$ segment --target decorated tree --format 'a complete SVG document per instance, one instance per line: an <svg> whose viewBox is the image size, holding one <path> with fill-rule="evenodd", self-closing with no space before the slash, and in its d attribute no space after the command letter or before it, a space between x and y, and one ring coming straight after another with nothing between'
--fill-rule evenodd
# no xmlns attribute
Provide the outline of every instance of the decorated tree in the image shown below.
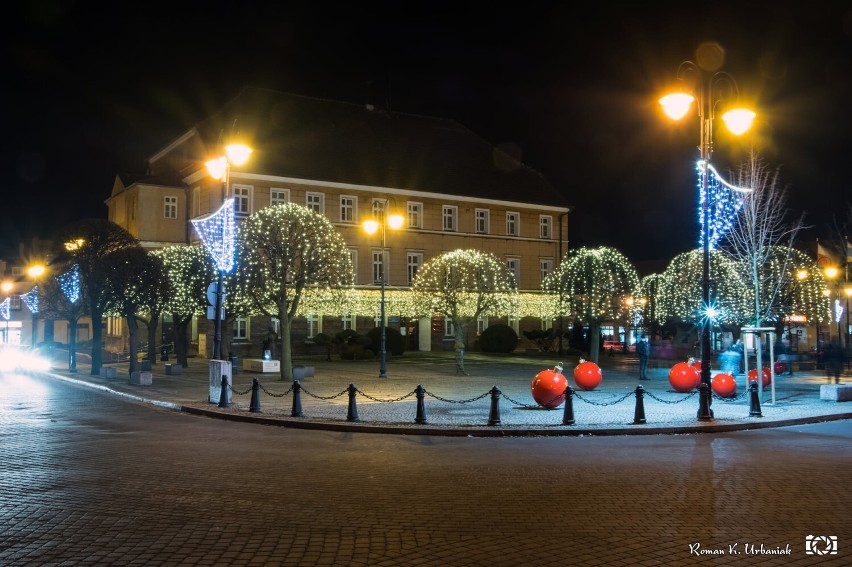
<svg viewBox="0 0 852 567"><path fill-rule="evenodd" d="M557 314L566 315L578 322L584 322L589 326L590 340L590 359L595 362L599 362L600 336L600 328L603 321L627 320L629 313L629 305L627 300L635 295L639 287L639 277L634 267L625 256L615 249L608 247L592 248L582 247L567 256L555 271L546 277L542 285L543 290L554 295L558 294L560 300L557 304Z"/></svg>
<svg viewBox="0 0 852 567"><path fill-rule="evenodd" d="M170 288L166 311L171 313L175 330L175 351L177 362L183 366L187 366L188 328L193 318L202 312L207 305L206 292L207 286L216 278L212 259L208 251L203 246L192 246L177 245L164 248L153 253L163 261Z"/></svg>
<svg viewBox="0 0 852 567"><path fill-rule="evenodd" d="M785 324L797 324L798 321L805 320L812 324L820 325L831 322L830 300L823 292L826 288L826 280L822 271L816 261L806 254L796 249L785 249L785 247L772 247L767 263L763 270L767 272L772 280L785 282L778 292L776 297L772 299L773 309L768 312L767 319L775 324L779 333Z"/></svg>
<svg viewBox="0 0 852 567"><path fill-rule="evenodd" d="M81 286L84 290L85 306L92 320L91 375L99 375L102 362L102 322L105 312L109 310L111 297L106 291L112 274L106 265L105 258L112 253L125 248L140 246L137 240L123 228L113 222L102 219L83 219L61 230L56 242L57 262L69 270L72 265L77 267Z"/></svg>
<svg viewBox="0 0 852 567"><path fill-rule="evenodd" d="M290 324L298 313L303 296L310 292L320 295L337 293L351 285L354 279L353 266L345 242L327 218L300 205L288 203L263 208L244 221L238 232L236 277L244 283L244 289L254 308L264 314L279 319L281 326L280 340L281 380L293 380Z"/></svg>
<svg viewBox="0 0 852 567"><path fill-rule="evenodd" d="M464 251L460 249L442 254L427 261L418 271L412 286L417 311L424 315L445 317L452 323L455 345L457 374L465 374L464 363L465 338L468 330L482 316L504 316L516 310L516 290L511 284L511 275L505 264L492 254L469 249Z"/></svg>
<svg viewBox="0 0 852 567"><path fill-rule="evenodd" d="M139 321L147 322L139 315L147 310L152 302L159 302L167 292L167 281L164 264L161 259L139 247L121 249L105 257L105 264L112 274L105 291L110 296L111 312L124 318L128 326L130 359L129 368L130 373L137 371L138 360L135 354L138 349ZM149 360L156 360L151 345L152 341L149 335ZM156 318L150 326L156 327Z"/></svg>
<svg viewBox="0 0 852 567"><path fill-rule="evenodd" d="M47 318L67 321L68 328L68 368L70 372L76 372L76 351L77 323L86 313L85 289L81 287L78 267L74 265L66 271L46 280L39 288L39 294L40 311Z"/></svg>
<svg viewBox="0 0 852 567"><path fill-rule="evenodd" d="M786 192L779 184L779 169L771 170L760 156L752 152L748 160L740 165L733 178L734 188L729 191L741 194L741 203L729 229L725 233L723 239L725 253L738 262L752 291L753 312L749 319L754 326L761 327L767 322L772 322L779 330L784 320L780 299L784 289L795 279L792 244L803 225L802 217L789 221ZM762 369L760 338L757 334L757 366Z"/></svg>
<svg viewBox="0 0 852 567"><path fill-rule="evenodd" d="M741 325L747 318L751 310L752 300L752 291L742 278L738 264L717 250L710 253L710 295L711 303L709 311L702 304L702 273L703 251L699 249L677 255L661 275L656 295L652 298L656 311L656 320L662 324L672 324L675 329L675 340L686 344L693 331L699 331L708 317L715 323L730 325ZM700 338L695 334L696 341Z"/></svg>

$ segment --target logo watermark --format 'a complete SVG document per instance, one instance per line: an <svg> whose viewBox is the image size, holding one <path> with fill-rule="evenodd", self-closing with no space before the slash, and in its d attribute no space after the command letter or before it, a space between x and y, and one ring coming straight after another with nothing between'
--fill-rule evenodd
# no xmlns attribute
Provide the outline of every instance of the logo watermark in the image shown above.
<svg viewBox="0 0 852 567"><path fill-rule="evenodd" d="M836 555L838 547L837 536L822 536L808 535L805 539L805 553L808 555Z"/></svg>

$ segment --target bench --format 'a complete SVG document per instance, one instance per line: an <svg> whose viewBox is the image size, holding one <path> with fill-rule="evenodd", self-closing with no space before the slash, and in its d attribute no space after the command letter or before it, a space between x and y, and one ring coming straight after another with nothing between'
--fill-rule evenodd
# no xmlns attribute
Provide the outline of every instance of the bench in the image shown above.
<svg viewBox="0 0 852 567"><path fill-rule="evenodd" d="M820 386L820 399L822 400L839 402L852 401L852 384L824 384Z"/></svg>
<svg viewBox="0 0 852 567"><path fill-rule="evenodd" d="M178 364L165 364L166 375L182 375L182 365Z"/></svg>

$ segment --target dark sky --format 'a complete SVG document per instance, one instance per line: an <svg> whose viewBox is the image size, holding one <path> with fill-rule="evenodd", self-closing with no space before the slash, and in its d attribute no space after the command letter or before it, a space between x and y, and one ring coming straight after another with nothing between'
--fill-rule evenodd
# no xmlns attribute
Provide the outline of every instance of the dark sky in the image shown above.
<svg viewBox="0 0 852 567"><path fill-rule="evenodd" d="M697 245L695 160L700 136L697 115L678 125L662 120L656 102L682 61L695 58L699 44L716 41L725 51L724 69L736 77L742 98L752 101L759 115L755 130L740 141L730 140L717 120L715 164L723 173L744 161L751 146L780 171L793 214L806 213L810 239L829 232L833 220L843 221L852 198L845 172L852 144L852 2L733 2L691 3L680 11L638 2L597 2L573 8L566 2L480 3L405 2L145 3L136 5L34 0L5 7L3 34L2 87L2 249L14 250L19 239L49 235L52 228L85 217L102 217L116 172L141 170L147 157L249 85L360 103L385 104L393 110L455 119L494 144L510 148L566 195L575 210L570 219L569 246L615 246L636 262L665 259Z"/></svg>

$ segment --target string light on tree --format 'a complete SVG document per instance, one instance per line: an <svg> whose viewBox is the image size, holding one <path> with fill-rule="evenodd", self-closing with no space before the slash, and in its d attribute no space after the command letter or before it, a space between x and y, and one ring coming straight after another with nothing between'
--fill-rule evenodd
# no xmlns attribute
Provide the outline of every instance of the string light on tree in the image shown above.
<svg viewBox="0 0 852 567"><path fill-rule="evenodd" d="M76 264L70 271L56 277L57 280L61 289L70 303L76 304L80 297L80 285L79 268Z"/></svg>
<svg viewBox="0 0 852 567"><path fill-rule="evenodd" d="M33 314L38 314L39 309L38 286L34 286L29 292L20 296L21 300Z"/></svg>

